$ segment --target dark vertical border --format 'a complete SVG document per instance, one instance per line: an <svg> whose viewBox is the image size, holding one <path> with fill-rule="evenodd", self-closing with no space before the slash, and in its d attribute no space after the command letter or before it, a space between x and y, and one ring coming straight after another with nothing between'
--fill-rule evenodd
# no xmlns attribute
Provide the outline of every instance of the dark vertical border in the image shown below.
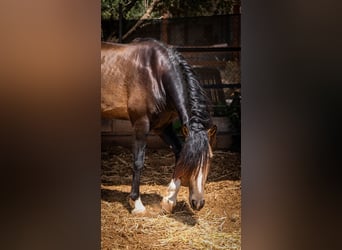
<svg viewBox="0 0 342 250"><path fill-rule="evenodd" d="M304 1L242 1L242 185L242 249L264 250L283 249L340 249L341 203L340 178L339 169L341 165L342 90L340 69L342 36L340 25L341 19L339 12L342 4L337 1L320 2Z"/></svg>
<svg viewBox="0 0 342 250"><path fill-rule="evenodd" d="M0 48L0 88L1 178L0 182L1 204L0 249L100 249L100 115L99 111L100 95L100 1L78 1L52 0L46 1L38 0L27 2L8 2L0 5L0 29L2 40Z"/></svg>

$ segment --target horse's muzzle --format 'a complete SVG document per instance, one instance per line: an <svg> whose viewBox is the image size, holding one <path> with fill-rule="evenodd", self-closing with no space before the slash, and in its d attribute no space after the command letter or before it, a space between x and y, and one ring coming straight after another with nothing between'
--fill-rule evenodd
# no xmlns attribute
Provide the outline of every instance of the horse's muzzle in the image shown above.
<svg viewBox="0 0 342 250"><path fill-rule="evenodd" d="M205 203L205 200L203 199L201 200L191 200L190 204L191 204L192 209L196 210L198 211L202 209Z"/></svg>

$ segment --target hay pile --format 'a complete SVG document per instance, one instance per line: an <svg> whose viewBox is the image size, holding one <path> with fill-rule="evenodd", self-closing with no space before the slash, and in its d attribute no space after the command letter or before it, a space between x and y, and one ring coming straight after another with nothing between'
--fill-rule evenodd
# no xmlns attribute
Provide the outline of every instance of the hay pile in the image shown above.
<svg viewBox="0 0 342 250"><path fill-rule="evenodd" d="M130 208L127 201L130 189L130 165L131 157L130 152L117 147L114 151L106 152L108 158L104 157L102 168L102 184L101 191L102 195L101 206L101 249L232 249L241 249L241 220L240 216L241 200L241 183L239 179L240 166L239 155L227 152L220 152L216 154L206 187L206 204L201 211L194 213L188 205L188 189L183 186L179 192L177 205L173 214L169 215L161 214L159 202L166 193L172 171L173 157L169 152L153 151L147 153L146 168L143 174L144 178L141 186L142 200L148 212L144 215L136 216L130 214Z"/></svg>

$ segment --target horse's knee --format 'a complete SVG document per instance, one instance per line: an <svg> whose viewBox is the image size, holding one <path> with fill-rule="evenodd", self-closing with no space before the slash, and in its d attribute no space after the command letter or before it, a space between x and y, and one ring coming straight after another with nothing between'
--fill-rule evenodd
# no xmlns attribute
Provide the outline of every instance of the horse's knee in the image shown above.
<svg viewBox="0 0 342 250"><path fill-rule="evenodd" d="M142 159L138 159L134 161L134 170L138 170L138 171L143 169L144 167L144 160Z"/></svg>

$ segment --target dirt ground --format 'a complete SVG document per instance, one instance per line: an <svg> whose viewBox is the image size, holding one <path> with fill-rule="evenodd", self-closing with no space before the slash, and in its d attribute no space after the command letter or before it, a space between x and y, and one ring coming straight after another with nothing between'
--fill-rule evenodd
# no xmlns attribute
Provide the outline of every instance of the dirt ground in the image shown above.
<svg viewBox="0 0 342 250"><path fill-rule="evenodd" d="M241 178L240 153L223 150L214 150L214 156L205 189L205 196L206 202L204 208L198 212L193 212L188 203L188 188L182 186L178 195L176 207L173 214L167 215L161 213L160 201L167 192L167 187L171 179L174 165L174 157L170 149L146 149L145 167L141 179L141 198L147 210L145 215L133 215L127 199L130 191L132 157L130 149L117 146L112 146L102 149L101 194L101 249L237 249L241 249Z"/></svg>

